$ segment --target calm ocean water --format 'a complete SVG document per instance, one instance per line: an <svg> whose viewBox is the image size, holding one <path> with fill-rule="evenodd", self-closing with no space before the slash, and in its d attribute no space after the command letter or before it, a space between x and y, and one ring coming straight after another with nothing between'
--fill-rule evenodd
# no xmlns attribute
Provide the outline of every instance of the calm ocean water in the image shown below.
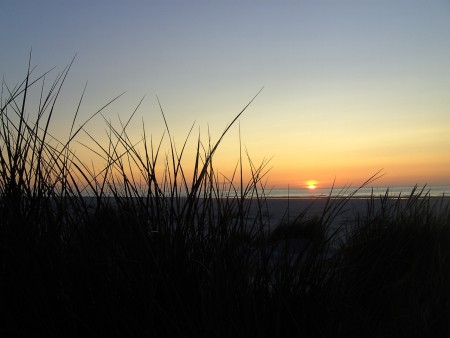
<svg viewBox="0 0 450 338"><path fill-rule="evenodd" d="M332 192L330 188L318 188L311 190L306 188L274 189L268 193L268 197L279 198L285 198L289 197L292 198L325 197L331 195L337 195L339 194L348 195L354 192L358 188L352 187L347 189L339 188L334 188ZM375 196L385 195L388 188L389 196L397 197L400 195L406 197L410 195L414 188L413 186L400 186L398 187L365 187L358 190L354 195L356 197L369 197L373 194ZM429 194L427 195L439 197L444 196L450 197L450 185L437 185L433 186L417 186L416 193L420 192L424 188L422 195Z"/></svg>
<svg viewBox="0 0 450 338"><path fill-rule="evenodd" d="M331 188L318 188L314 189L302 188L294 188L286 189L274 188L270 190L266 187L264 191L264 196L267 198L279 199L290 198L294 199L307 198L327 197L331 194L333 196L347 196L353 193L353 197L360 198L366 198L372 196L384 196L388 190L388 192L390 197L407 197L415 190L415 195L421 192L421 196L441 197L443 196L450 197L450 185L434 185L432 186L419 186L415 188L411 186L379 187L365 187L357 190L357 187L341 188L334 188L332 191ZM95 204L95 197L84 196L91 202ZM186 193L180 190L178 193L180 197L187 197ZM233 190L228 191L224 191L224 195L230 194L233 198ZM141 196L146 196L147 191L141 191ZM113 199L112 195L104 198L109 198ZM166 197L170 197L170 193L168 192ZM237 196L239 196L239 190L237 190Z"/></svg>

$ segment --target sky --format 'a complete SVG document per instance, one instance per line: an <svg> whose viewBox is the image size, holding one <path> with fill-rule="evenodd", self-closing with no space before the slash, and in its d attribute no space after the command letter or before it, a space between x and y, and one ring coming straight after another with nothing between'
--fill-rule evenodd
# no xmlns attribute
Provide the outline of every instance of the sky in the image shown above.
<svg viewBox="0 0 450 338"><path fill-rule="evenodd" d="M0 12L1 32L0 72L6 83L13 85L21 82L26 72L30 50L36 75L56 67L47 77L54 77L77 55L58 101L57 111L51 125L54 134L63 139L67 136L74 113L86 82L87 87L77 122L81 123L110 100L124 92L123 96L105 109L105 115L113 121L126 120L144 97L128 132L138 140L142 135L142 118L147 134L157 139L163 136L164 124L158 103L159 99L175 142L180 149L193 123L194 131L188 144L195 149L196 135L216 141L224 129L262 87L265 87L226 136L214 159L214 164L221 173L228 177L239 159L239 128L243 146L255 164L269 160L268 185L276 187L305 187L307 180L316 180L319 187L329 187L335 179L337 185L359 184L381 169L384 175L375 184L382 186L450 184L450 0L403 0L193 1L133 1L3 0ZM87 126L99 140L106 140L105 122L96 117ZM95 155L84 149L79 149L87 159ZM194 155L186 152L187 166Z"/></svg>

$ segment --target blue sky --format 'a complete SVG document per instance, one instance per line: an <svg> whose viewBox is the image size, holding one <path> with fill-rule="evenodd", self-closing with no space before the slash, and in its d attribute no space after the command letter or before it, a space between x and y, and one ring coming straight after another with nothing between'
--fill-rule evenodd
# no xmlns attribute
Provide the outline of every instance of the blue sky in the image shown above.
<svg viewBox="0 0 450 338"><path fill-rule="evenodd" d="M19 82L25 74L29 51L33 49L32 64L37 66L36 75L56 66L55 75L77 54L59 104L59 113L54 122L55 132L64 135L84 85L88 81L87 93L79 118L86 118L110 99L126 90L125 95L106 111L112 119L129 115L142 97L146 96L135 125L129 127L140 137L140 115L156 138L162 134L163 126L156 99L158 95L175 138L181 144L194 120L204 134L211 133L213 140L263 85L265 89L240 120L243 141L255 161L273 156L271 178L274 185L300 186L310 178L326 186L336 177L341 184L361 181L382 168L386 174L380 184L434 184L450 182L450 1L382 1L160 1L13 1L5 0L0 12L2 51L0 55L1 72L8 84ZM237 131L235 127L217 157L217 165L227 171L226 165L238 159ZM100 119L89 126L100 135L104 127Z"/></svg>

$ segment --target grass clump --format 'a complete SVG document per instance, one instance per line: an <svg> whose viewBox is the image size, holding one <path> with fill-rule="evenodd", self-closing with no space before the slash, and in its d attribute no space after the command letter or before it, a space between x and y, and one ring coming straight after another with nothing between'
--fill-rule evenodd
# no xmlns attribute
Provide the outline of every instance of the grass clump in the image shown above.
<svg viewBox="0 0 450 338"><path fill-rule="evenodd" d="M450 249L449 217L447 201L437 204L421 191L406 198L372 197L365 212L355 216L354 226L335 225L336 217L342 213L353 193L327 199L322 215L310 219L303 210L293 222L277 224L269 232L265 189L266 161L256 167L248 156L251 175L248 182L244 182L242 154L232 177L221 183L213 165L213 158L223 138L247 107L237 114L215 143L197 138L192 175L188 177L182 163L187 141L178 149L166 122L169 150L165 157L162 153L163 139L155 144L143 127L142 138L135 142L126 130L134 114L117 128L104 116L102 108L81 124L76 122L82 95L66 141L53 137L50 127L58 96L69 71L69 64L45 93L44 76L33 79L30 66L23 82L12 89L3 83L0 117L0 334L5 337L39 336L58 337L121 337L125 336L242 337L303 336L309 337L388 336L448 336ZM76 155L74 144L84 132L92 142L84 145L103 161L104 167L93 169ZM104 145L84 128L94 118L103 118L108 142ZM28 103L30 92L40 84L40 100L33 120Z"/></svg>
<svg viewBox="0 0 450 338"><path fill-rule="evenodd" d="M449 307L450 295L448 287L450 279L450 217L447 198L433 199L415 188L410 196L393 198L387 194L379 199L373 197L369 200L367 213L358 218L347 240L343 245L339 254L343 292L343 305L351 307L359 319L360 325L355 325L356 332L363 326L369 326L375 333L402 336L420 336L424 337L449 336Z"/></svg>

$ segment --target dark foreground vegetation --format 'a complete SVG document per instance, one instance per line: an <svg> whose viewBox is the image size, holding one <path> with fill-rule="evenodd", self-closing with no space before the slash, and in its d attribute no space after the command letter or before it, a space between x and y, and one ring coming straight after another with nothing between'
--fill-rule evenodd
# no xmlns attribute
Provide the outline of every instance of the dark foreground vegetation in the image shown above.
<svg viewBox="0 0 450 338"><path fill-rule="evenodd" d="M450 337L450 222L448 204L444 199L433 199L418 189L405 199L386 196L370 198L364 213L356 214L353 224L337 225L333 220L346 206L352 194L329 199L322 214L312 218L301 212L294 222L268 227L264 179L266 162L256 167L248 157L251 178L248 182L243 182L241 154L233 176L223 185L212 164L213 156L220 142L204 144L198 139L193 177L186 177L182 163L184 145L180 151L171 140L167 156L144 135L138 144L127 134L127 122L115 127L98 111L93 118L104 118L109 143L100 145L92 135L92 151L104 160L104 168L94 170L78 158L71 146L87 124L74 122L66 141L59 141L52 137L49 127L60 88L67 73L67 68L44 93L43 77L32 80L30 69L23 83L13 88L3 84L0 119L0 337L303 337ZM35 114L31 115L26 96L34 86L43 91ZM256 217L249 216L256 207ZM156 170L162 161L163 171Z"/></svg>

